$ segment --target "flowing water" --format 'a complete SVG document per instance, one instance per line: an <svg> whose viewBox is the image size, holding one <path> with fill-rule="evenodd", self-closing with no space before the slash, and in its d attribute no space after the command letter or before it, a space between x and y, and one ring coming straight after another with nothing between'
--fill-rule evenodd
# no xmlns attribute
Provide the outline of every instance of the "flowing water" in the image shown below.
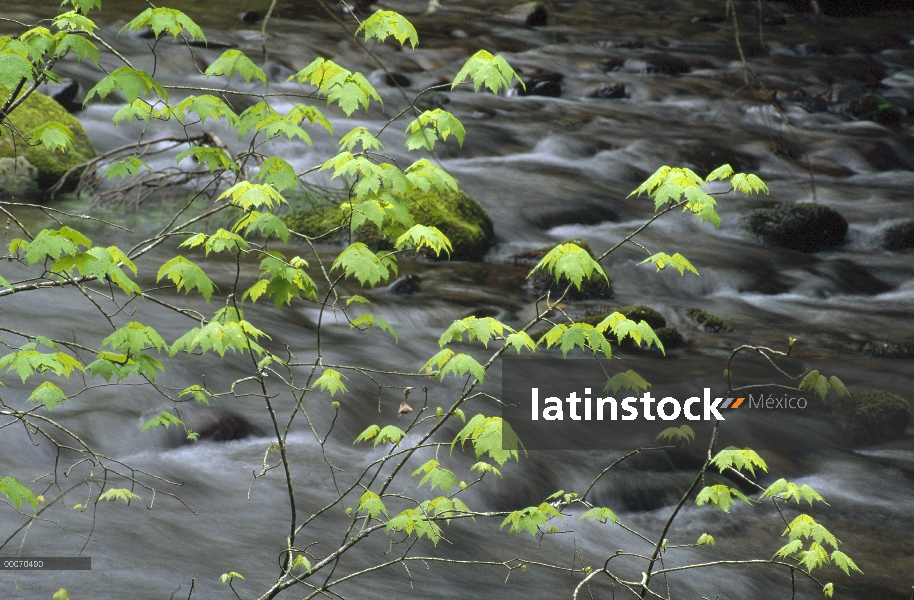
<svg viewBox="0 0 914 600"><path fill-rule="evenodd" d="M503 54L525 78L539 71L563 73L561 98L448 91L446 106L468 129L462 150L452 141L437 146L434 156L493 217L498 243L482 263L403 262L402 272L420 275L420 292L402 298L379 289L365 293L402 339L397 345L351 332L344 322L324 329L325 363L371 364L414 371L437 350L437 338L454 318L489 314L515 327L533 314L523 283L526 269L504 261L514 254L568 238L582 238L601 253L653 214L650 200L627 195L660 165L688 166L703 174L725 162L762 177L772 195L720 198L721 228L678 214L659 220L640 239L653 252L682 252L701 273L698 278L638 265L644 250L624 246L605 263L616 294L611 306L645 303L658 309L691 343L689 352L721 357L741 342L782 346L793 335L800 353L860 358L886 350L903 355L914 343L914 264L909 253L887 252L878 243L885 227L911 216L914 154L910 125L894 129L854 118L841 110L848 100L874 88L903 109L914 109L914 16L910 13L840 19L788 12L780 3L737 3L742 50L764 89L744 86L745 73L722 2L552 1L549 26L530 29L503 17L511 3L442 0L430 15L427 2L403 1L384 4L413 18L422 40L417 50L378 45L373 52L386 67L410 78L409 93L451 79L470 53L482 47ZM268 587L283 540L288 509L281 478L274 473L249 488L252 471L260 471L271 428L265 414L246 399L218 400L218 407L190 414L202 423L213 413L246 415L253 433L243 440L186 445L167 432L137 433L141 423L167 406L145 387L98 388L52 413L108 454L183 484L179 495L200 514L194 515L174 500L158 496L152 511L116 503L101 509L85 554L93 557L93 572L3 575L3 598L48 598L60 586L75 598L184 598L194 577L194 598L227 598L217 576L232 569L246 575L238 587L247 598ZM910 428L905 439L861 450L803 456L772 452L770 481L781 476L814 486L832 506L809 509L837 535L865 574L822 573L847 598L909 598L914 580L914 450ZM398 89L383 84L383 72L317 3L281 1L267 30L271 92L295 90L285 79L320 55L370 74L385 103L347 118L330 108L337 134L360 124L375 129L406 106ZM380 571L369 585L351 584L340 593L349 598L401 594L419 598L569 597L574 584L567 573L532 567L508 574L504 567L473 568L413 563ZM618 548L651 551L617 527L587 528L537 544L527 534L510 536L482 524L452 525L437 548L423 542L420 554L502 561L518 556L597 566ZM525 465L505 465L505 481L478 486L466 501L474 508L500 510L530 505L558 489L582 489L607 460L592 452L532 453ZM769 202L821 202L839 211L851 224L844 246L806 255L761 243L741 225L748 211ZM685 507L673 544L690 543L706 530L716 535L717 549L683 550L668 561L697 561L736 554L769 557L781 544L779 518L766 509L740 506L727 515L706 508ZM616 475L599 494L631 526L655 535L691 476L668 462L646 462ZM0 305L4 326L70 338L98 347L97 313L78 293L34 292L5 298ZM352 378L331 449L344 468L355 473L382 454L348 442L371 422L391 423L400 395ZM791 597L787 573L764 568L693 572L672 582L682 597L758 598ZM260 25L243 25L236 16L241 10L266 10L268 3L235 1L174 3L203 25L209 40L260 53ZM84 543L90 515L67 510L54 515L60 524L36 523L12 544L24 555L76 554ZM305 360L314 351L317 310L301 305L276 311L260 305L247 316ZM188 76L187 48L166 38L159 42L157 64L148 59L148 40L124 31L117 48L168 84L207 85L202 75ZM332 487L314 439L304 431L290 437L291 461L308 510L333 497ZM166 381L182 387L201 379L219 389L248 367L243 357L229 356L224 363L190 360L169 363ZM29 478L54 468L50 448L29 444L25 433L3 434L4 472ZM77 114L101 152L136 139L137 125L110 126L117 104L94 102ZM299 143L275 143L270 149L305 169L335 153L336 139L315 131L313 149ZM193 324L155 305L134 305L139 318L173 341ZM122 247L152 230L163 212L143 205L140 216L125 215ZM684 312L701 305L731 323L732 333L710 334L695 327ZM105 1L104 30L112 35L145 3ZM53 14L56 1L44 7L16 0L3 2L4 16L25 20ZM381 137L390 156L408 165L401 120ZM369 564L388 548L383 540L357 550L340 572ZM59 68L87 89L100 78L96 68L68 61ZM231 286L234 264L199 258L222 288ZM446 406L456 387L449 384L431 388L428 404ZM4 399L20 402L29 391L7 376ZM588 97L607 84L624 84L626 98ZM223 50L193 48L199 63L211 63ZM819 586L803 580L796 597L819 598ZM332 413L314 406L317 427L327 426ZM83 487L67 494L66 507L85 501ZM341 515L318 534L333 534L347 519ZM147 264L159 266L171 249L156 250ZM611 589L601 582L593 596L611 597ZM175 296L208 314L215 308ZM471 459L454 455L462 473ZM485 387L497 394L497 373ZM3 540L16 525L1 524ZM352 30L356 23L332 7ZM46 224L37 213L28 224Z"/></svg>

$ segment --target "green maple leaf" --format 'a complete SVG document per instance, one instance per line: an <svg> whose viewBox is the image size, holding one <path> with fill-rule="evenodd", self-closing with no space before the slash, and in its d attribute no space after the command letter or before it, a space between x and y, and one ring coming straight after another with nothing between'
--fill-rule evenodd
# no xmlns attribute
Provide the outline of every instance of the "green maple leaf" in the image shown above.
<svg viewBox="0 0 914 600"><path fill-rule="evenodd" d="M445 140L452 135L456 138L461 148L465 137L465 128L452 114L441 109L436 109L431 111L425 111L407 126L406 132L411 134L406 143L407 149L412 150L423 147L431 151L438 137Z"/></svg>
<svg viewBox="0 0 914 600"><path fill-rule="evenodd" d="M470 77L473 82L475 92L483 85L493 92L497 94L500 89L509 87L511 80L515 78L521 81L513 69L501 56L495 56L484 50L480 50L469 59L454 78L452 85L452 89Z"/></svg>
<svg viewBox="0 0 914 600"><path fill-rule="evenodd" d="M8 476L0 479L0 490L13 504L17 509L21 508L23 501L27 502L37 513L38 509L38 500L34 493L15 479Z"/></svg>
<svg viewBox="0 0 914 600"><path fill-rule="evenodd" d="M554 274L556 281L560 281L564 277L571 281L579 291L585 278L590 278L594 272L602 276L608 281L608 278L600 265L591 256L589 252L573 243L561 244L550 250L530 272L527 277L531 276L538 270L543 270Z"/></svg>
<svg viewBox="0 0 914 600"><path fill-rule="evenodd" d="M271 208L287 203L280 193L271 185L267 184L255 184L248 181L241 181L231 187L220 195L219 200L230 198L232 203L246 211L264 206Z"/></svg>
<svg viewBox="0 0 914 600"><path fill-rule="evenodd" d="M287 189L295 190L298 183L298 178L294 167L289 163L280 157L273 156L265 160L258 171L257 178L263 183L270 184L276 189L281 192Z"/></svg>
<svg viewBox="0 0 914 600"><path fill-rule="evenodd" d="M214 290L214 285L201 268L182 256L177 256L164 264L158 271L156 282L160 281L163 277L167 277L177 286L177 290L185 289L185 294L195 287L208 302Z"/></svg>
<svg viewBox="0 0 914 600"><path fill-rule="evenodd" d="M563 518L560 512L550 504L544 502L538 506L534 507L530 507L510 513L501 524L500 529L510 524L508 533L512 533L526 530L535 537L540 527L552 518Z"/></svg>
<svg viewBox="0 0 914 600"><path fill-rule="evenodd" d="M182 12L172 8L149 8L125 25L120 31L122 32L126 29L138 30L145 26L149 26L157 39L166 30L173 34L175 39L186 30L192 39L205 39L203 32L199 26L188 16Z"/></svg>
<svg viewBox="0 0 914 600"><path fill-rule="evenodd" d="M209 117L217 121L221 118L224 118L230 127L238 127L240 123L239 118L223 99L210 95L192 96L187 97L174 107L175 113L195 113L199 118L201 124L204 124ZM181 121L187 122L186 118Z"/></svg>
<svg viewBox="0 0 914 600"><path fill-rule="evenodd" d="M84 31L90 33L97 29L97 25L90 19L82 15L75 11L70 11L57 15L53 20L53 24L58 30L79 31Z"/></svg>
<svg viewBox="0 0 914 600"><path fill-rule="evenodd" d="M35 403L41 404L50 410L67 399L66 394L57 386L50 382L45 381L33 391L28 400Z"/></svg>
<svg viewBox="0 0 914 600"><path fill-rule="evenodd" d="M266 84L267 80L265 73L239 50L233 49L227 50L215 61L206 69L205 74L207 78L214 76L225 76L229 78L235 73L240 74L248 83L253 78L257 79Z"/></svg>
<svg viewBox="0 0 914 600"><path fill-rule="evenodd" d="M355 32L357 33L364 31L366 41L370 38L375 38L382 42L391 35L403 45L408 39L414 49L418 43L418 35L414 27L408 20L397 12L381 10L376 12L367 19L366 18Z"/></svg>
<svg viewBox="0 0 914 600"><path fill-rule="evenodd" d="M523 448L522 444L509 424L500 417L487 417L481 414L476 414L464 427L453 440L451 447L451 452L459 441L462 448L467 440L471 442L477 459L484 454L488 454L490 458L501 466L512 457L517 461L519 459L518 448Z"/></svg>
<svg viewBox="0 0 914 600"><path fill-rule="evenodd" d="M396 239L395 246L396 249L401 249L405 247L414 247L418 252L422 247L427 247L434 251L437 257L443 251L450 255L453 248L448 238L437 228L433 226L415 225Z"/></svg>
<svg viewBox="0 0 914 600"><path fill-rule="evenodd" d="M205 146L193 146L175 156L176 163L180 163L185 157L192 156L199 163L205 164L210 172L213 173L219 170L235 171L239 170L237 163L232 159L230 155L221 148Z"/></svg>
<svg viewBox="0 0 914 600"><path fill-rule="evenodd" d="M668 266L673 266L683 276L686 269L698 276L698 272L690 262L678 252L671 256L662 252L653 255L637 264L644 264L648 262L652 262L656 266L658 271L662 270Z"/></svg>
<svg viewBox="0 0 914 600"><path fill-rule="evenodd" d="M84 13L88 12L94 8L101 9L101 0L65 0L62 4L68 3L73 5L77 9Z"/></svg>
<svg viewBox="0 0 914 600"><path fill-rule="evenodd" d="M458 486L456 477L452 471L442 468L439 464L437 460L432 459L424 464L412 473L412 477L423 474L419 482L418 487L428 483L433 491L437 486L444 493L448 495L453 488Z"/></svg>
<svg viewBox="0 0 914 600"><path fill-rule="evenodd" d="M458 192L458 185L456 180L450 175L442 169L425 159L420 159L408 167L405 172L405 176L414 187L424 192L428 192L433 188L441 192L450 191Z"/></svg>
<svg viewBox="0 0 914 600"><path fill-rule="evenodd" d="M145 431L151 428L156 428L164 426L167 429L171 424L182 426L184 425L183 421L174 415L164 410L161 414L149 420L142 426L141 431Z"/></svg>
<svg viewBox="0 0 914 600"><path fill-rule="evenodd" d="M102 342L101 347L109 346L113 350L130 355L137 355L142 349L151 348L168 351L168 346L162 337L151 327L138 322L130 322L105 338Z"/></svg>
<svg viewBox="0 0 914 600"><path fill-rule="evenodd" d="M324 391L328 391L332 397L338 392L345 393L348 391L341 379L348 379L333 369L325 369L321 375L314 383L312 387Z"/></svg>
<svg viewBox="0 0 914 600"><path fill-rule="evenodd" d="M711 464L713 464L719 468L721 473L728 468L733 468L738 471L743 470L747 470L754 476L756 466L767 472L767 466L763 459L755 452L750 449L727 448L721 451L711 460Z"/></svg>
<svg viewBox="0 0 914 600"><path fill-rule="evenodd" d="M384 146L364 127L360 126L347 133L340 141L338 145L351 152L356 144L361 144L363 152L369 150L380 150Z"/></svg>
<svg viewBox="0 0 914 600"><path fill-rule="evenodd" d="M611 391L616 394L620 388L625 388L634 391L646 391L651 385L645 380L632 370L618 373L609 379L604 386L604 391Z"/></svg>
<svg viewBox="0 0 914 600"><path fill-rule="evenodd" d="M98 500L113 501L120 499L129 504L130 500L137 499L137 500L141 499L140 496L125 488L113 488L106 491L99 496Z"/></svg>
<svg viewBox="0 0 914 600"><path fill-rule="evenodd" d="M362 514L366 514L372 518L375 518L382 513L387 516L388 512L386 507L379 496L375 493L367 490L361 497L358 504L357 511Z"/></svg>
<svg viewBox="0 0 914 600"><path fill-rule="evenodd" d="M124 66L117 69L98 82L87 94L83 104L85 105L93 96L98 95L102 100L116 90L124 94L130 104L142 96L154 91L166 103L168 99L167 91L153 78L146 71Z"/></svg>
<svg viewBox="0 0 914 600"><path fill-rule="evenodd" d="M282 219L270 213L262 213L255 211L246 212L242 218L233 225L233 231L237 232L243 229L245 237L255 231L266 237L274 235L284 242L288 241L290 233Z"/></svg>
<svg viewBox="0 0 914 600"><path fill-rule="evenodd" d="M351 245L342 252L332 264L331 270L341 269L348 276L353 276L363 285L367 283L373 286L381 281L385 281L391 276L391 269L397 269L392 255L381 259L363 243L357 242Z"/></svg>
<svg viewBox="0 0 914 600"><path fill-rule="evenodd" d="M101 55L96 45L82 36L74 34L65 34L57 45L56 52L61 56L65 55L71 50L76 53L78 59L88 58L97 64Z"/></svg>
<svg viewBox="0 0 914 600"><path fill-rule="evenodd" d="M41 143L48 151L65 151L73 147L73 133L69 128L58 122L53 121L49 121L29 131L28 135Z"/></svg>
<svg viewBox="0 0 914 600"><path fill-rule="evenodd" d="M607 522L615 524L618 520L617 516L613 511L608 508L602 507L596 507L587 511L580 516L578 520L583 520L598 521L605 524Z"/></svg>
<svg viewBox="0 0 914 600"><path fill-rule="evenodd" d="M363 324L368 329L372 329L376 324L380 329L389 333L394 337L396 343L398 343L398 335L394 328L387 323L384 319L379 316L377 317L371 314L364 314L351 321L349 329L356 328L362 329ZM354 298L361 298L357 296Z"/></svg>
<svg viewBox="0 0 914 600"><path fill-rule="evenodd" d="M733 495L747 503L752 502L744 494L737 489L718 484L718 485L704 487L696 498L696 505L701 506L707 503L725 512L729 512L729 507L735 503Z"/></svg>
<svg viewBox="0 0 914 600"><path fill-rule="evenodd" d="M514 348L519 355L523 348L527 349L531 352L535 352L536 347L536 343L525 331L519 331L506 336L505 341L506 345Z"/></svg>
<svg viewBox="0 0 914 600"><path fill-rule="evenodd" d="M9 90L14 90L22 79L30 80L35 72L33 67L27 56L2 48L0 51L0 84Z"/></svg>

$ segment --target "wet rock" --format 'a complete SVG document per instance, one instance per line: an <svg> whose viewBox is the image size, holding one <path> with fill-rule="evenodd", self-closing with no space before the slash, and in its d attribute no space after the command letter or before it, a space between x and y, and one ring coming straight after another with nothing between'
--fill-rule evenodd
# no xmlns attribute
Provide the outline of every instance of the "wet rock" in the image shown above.
<svg viewBox="0 0 914 600"><path fill-rule="evenodd" d="M891 226L884 230L882 237L882 247L888 250L895 251L906 250L914 248L914 220L908 220Z"/></svg>
<svg viewBox="0 0 914 600"><path fill-rule="evenodd" d="M613 84L607 84L600 87L590 94L590 97L604 99L619 99L627 97L625 85L621 83L617 83Z"/></svg>
<svg viewBox="0 0 914 600"><path fill-rule="evenodd" d="M647 64L647 68L646 72L670 75L676 75L688 73L692 70L690 66L684 59L674 55L662 54L654 54L644 58Z"/></svg>
<svg viewBox="0 0 914 600"><path fill-rule="evenodd" d="M894 359L903 358L914 358L914 347L894 343L875 341L869 341L861 345L860 352L865 355L880 358L890 358Z"/></svg>
<svg viewBox="0 0 914 600"><path fill-rule="evenodd" d="M914 170L914 144L909 139L901 138L890 139L887 135L884 139L864 140L851 144L854 149L863 157L872 168L878 171L909 170Z"/></svg>
<svg viewBox="0 0 914 600"><path fill-rule="evenodd" d="M909 0L817 0L819 8L824 15L835 17L869 16L883 11L911 11L914 7Z"/></svg>
<svg viewBox="0 0 914 600"><path fill-rule="evenodd" d="M608 221L619 221L618 213L605 203L597 202L576 201L553 209L546 209L537 212L530 223L543 229L550 229L558 226L570 224L587 225L594 225Z"/></svg>
<svg viewBox="0 0 914 600"><path fill-rule="evenodd" d="M564 77L562 73L544 73L542 74L536 74L525 80L525 87L515 84L515 89L518 95L525 96L535 96L560 97L562 93L562 88L561 83Z"/></svg>
<svg viewBox="0 0 914 600"><path fill-rule="evenodd" d="M55 101L41 93L34 92L17 108L8 116L19 131L29 131L49 121L56 121L69 128L73 134L73 148L67 152L47 150L44 146L24 146L20 143L14 148L9 135L0 137L0 158L22 156L38 171L35 179L40 189L46 189L53 185L72 168L87 161L96 156L96 150L79 121ZM72 190L80 173L75 173L68 178L68 184L62 188L64 192ZM9 93L0 86L0 95L6 97Z"/></svg>
<svg viewBox="0 0 914 600"><path fill-rule="evenodd" d="M911 419L911 414L908 401L900 396L881 390L863 390L847 396L843 396L831 401L833 414L840 426L850 437L853 443L862 445L879 443L896 439L902 436Z"/></svg>
<svg viewBox="0 0 914 600"><path fill-rule="evenodd" d="M685 347L689 344L687 341L679 330L670 326L657 329L654 330L657 337L660 341L666 351ZM653 347L648 351L654 351Z"/></svg>
<svg viewBox="0 0 914 600"><path fill-rule="evenodd" d="M726 16L719 14L714 14L712 15L704 15L693 17L691 20L692 23L702 23L717 24L725 22L728 18Z"/></svg>
<svg viewBox="0 0 914 600"><path fill-rule="evenodd" d="M415 221L424 225L436 227L449 238L453 248L449 260L479 261L495 241L494 229L490 216L479 203L464 192L444 192L429 195L410 205L408 211ZM289 228L305 235L317 237L339 226L344 222L346 215L340 204L332 203L318 208L291 213L282 218ZM384 234L371 224L357 231L354 239L365 243L375 249L387 249L391 247L390 239L395 239L406 229L399 225ZM340 231L329 241L348 240L348 231ZM448 259L447 255L442 252L441 259Z"/></svg>
<svg viewBox="0 0 914 600"><path fill-rule="evenodd" d="M765 240L783 247L809 253L836 247L842 244L848 228L848 223L838 212L828 206L812 203L782 204L769 208L757 209L750 214L745 225L749 231Z"/></svg>
<svg viewBox="0 0 914 600"><path fill-rule="evenodd" d="M406 76L397 72L386 72L383 77L383 81L387 86L394 87L402 87L407 88L411 86L411 80Z"/></svg>
<svg viewBox="0 0 914 600"><path fill-rule="evenodd" d="M769 17L763 19L763 25L768 26L782 26L787 24L787 20L784 16L780 15Z"/></svg>
<svg viewBox="0 0 914 600"><path fill-rule="evenodd" d="M686 309L686 314L704 330L715 333L732 331L732 329L725 320L707 311L695 307Z"/></svg>
<svg viewBox="0 0 914 600"><path fill-rule="evenodd" d="M387 290L393 294L402 295L411 295L419 291L421 279L418 275L411 274L404 277L400 277L388 286Z"/></svg>
<svg viewBox="0 0 914 600"><path fill-rule="evenodd" d="M534 1L522 4L514 7L507 13L506 18L512 21L521 22L526 26L531 27L546 26L548 22L548 12L546 6L543 2Z"/></svg>
<svg viewBox="0 0 914 600"><path fill-rule="evenodd" d="M205 440L219 442L238 440L246 438L255 432L252 424L239 415L226 413L222 414L211 414L195 419L189 423L190 429L199 434L198 441Z"/></svg>
<svg viewBox="0 0 914 600"><path fill-rule="evenodd" d="M255 24L261 22L265 16L259 11L254 10L250 10L241 13L237 16L242 23L251 24Z"/></svg>
<svg viewBox="0 0 914 600"><path fill-rule="evenodd" d="M37 170L22 156L16 158L8 157L0 159L0 196L10 198L20 198L30 195L38 190L37 177Z"/></svg>
<svg viewBox="0 0 914 600"><path fill-rule="evenodd" d="M69 78L62 78L57 82L46 82L39 86L38 91L53 99L65 108L68 112L72 113L81 109L81 105L75 101L80 88L76 80Z"/></svg>
<svg viewBox="0 0 914 600"><path fill-rule="evenodd" d="M579 289L572 285L565 299L573 301L610 299L612 295L611 280L605 279L595 272L590 279L585 279ZM527 280L529 288L538 296L544 295L548 291L554 299L562 293L571 282L563 276L558 282L552 273L539 270ZM585 240L577 239L570 239L534 250L514 255L507 260L515 264L533 267L554 248L560 244L573 243L583 249L595 258L594 253Z"/></svg>
<svg viewBox="0 0 914 600"><path fill-rule="evenodd" d="M419 96L414 103L417 108L423 111L429 111L437 109L443 109L450 101L448 95L439 91L430 91Z"/></svg>
<svg viewBox="0 0 914 600"><path fill-rule="evenodd" d="M606 58L601 60L600 64L600 68L606 72L610 72L618 69L622 67L625 62L625 58L618 56Z"/></svg>
<svg viewBox="0 0 914 600"><path fill-rule="evenodd" d="M869 120L876 122L887 127L895 128L899 127L904 114L901 110L896 107L879 94L867 94L853 99L848 104L848 111L857 118Z"/></svg>

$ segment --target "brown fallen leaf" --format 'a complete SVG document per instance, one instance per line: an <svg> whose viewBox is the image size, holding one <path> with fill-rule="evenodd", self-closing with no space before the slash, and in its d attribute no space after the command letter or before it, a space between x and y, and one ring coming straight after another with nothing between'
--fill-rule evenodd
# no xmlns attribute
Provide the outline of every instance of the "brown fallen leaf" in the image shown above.
<svg viewBox="0 0 914 600"><path fill-rule="evenodd" d="M412 412L413 408L405 401L400 403L400 407L398 411L398 417Z"/></svg>

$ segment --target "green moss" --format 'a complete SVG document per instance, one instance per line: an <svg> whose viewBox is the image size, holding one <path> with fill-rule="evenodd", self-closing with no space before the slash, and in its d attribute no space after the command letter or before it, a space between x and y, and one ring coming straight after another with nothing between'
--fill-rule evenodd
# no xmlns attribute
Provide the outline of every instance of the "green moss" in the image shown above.
<svg viewBox="0 0 914 600"><path fill-rule="evenodd" d="M688 316L705 330L713 333L733 331L726 321L719 317L707 311L695 307L686 309Z"/></svg>
<svg viewBox="0 0 914 600"><path fill-rule="evenodd" d="M486 251L494 244L494 231L491 219L483 207L464 192L439 194L433 201L422 201L409 211L415 221L424 225L436 227L449 238L453 247L450 259L475 261L481 260ZM290 229L309 236L316 237L342 225L347 214L338 203L292 213L283 218ZM390 235L385 236L375 227L369 224L357 233L356 239L376 248L390 248ZM332 237L337 239L346 235L346 228Z"/></svg>
<svg viewBox="0 0 914 600"><path fill-rule="evenodd" d="M25 157L33 167L37 168L37 182L40 188L48 188L58 181L69 169L89 160L97 155L95 148L79 121L54 100L35 91L18 107L9 115L9 119L21 133L25 134L29 131L49 121L55 121L61 123L70 129L73 134L73 147L69 152L50 151L42 146L26 146L18 139L14 148L11 131L3 130L0 139L0 157L14 157L17 153ZM0 87L0 96L7 97L9 93ZM71 186L76 184L76 177L70 177Z"/></svg>
<svg viewBox="0 0 914 600"><path fill-rule="evenodd" d="M850 435L853 442L863 444L876 443L901 437L911 418L911 414L908 401L897 395L881 390L863 390L847 396L840 397L834 401L832 409L841 427Z"/></svg>

